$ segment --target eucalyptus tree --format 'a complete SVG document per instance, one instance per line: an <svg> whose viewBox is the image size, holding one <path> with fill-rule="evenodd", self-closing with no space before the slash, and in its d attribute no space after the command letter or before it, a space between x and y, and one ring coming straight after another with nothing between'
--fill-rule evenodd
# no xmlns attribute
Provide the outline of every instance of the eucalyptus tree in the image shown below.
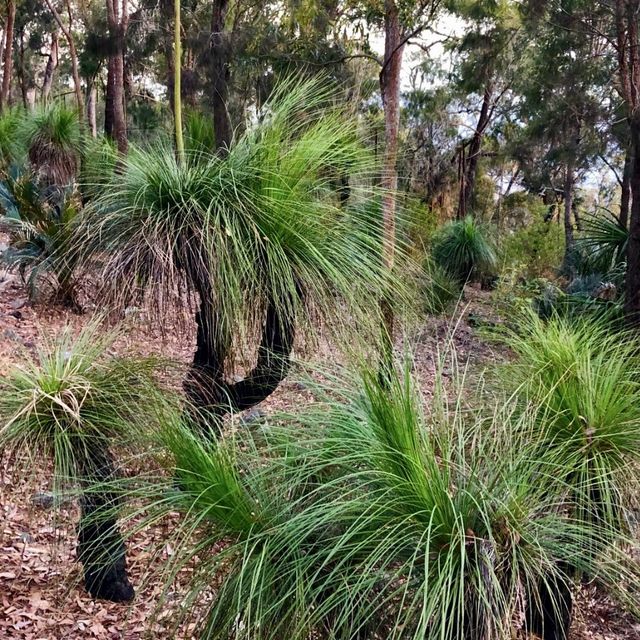
<svg viewBox="0 0 640 640"><path fill-rule="evenodd" d="M245 409L267 398L287 374L296 334L314 328L314 319L322 318L337 332L354 324L366 343L374 345L379 313L376 300L389 295L387 274L380 261L379 222L370 201L372 160L358 141L356 120L346 116L340 107L330 107L331 93L320 80L285 84L263 108L259 121L235 141L225 157L203 153L187 154L185 163L177 160L172 150L132 151L122 165L122 173L109 182L88 211L78 236L79 249L100 259L107 290L116 301L127 302L144 291L160 322L175 303L195 312L196 348L193 363L184 383L187 396L197 407L207 409L209 433L220 434L224 414ZM347 209L341 207L334 176L345 173L360 185L357 204ZM236 356L254 360L255 366L239 382L229 382Z"/></svg>
<svg viewBox="0 0 640 640"><path fill-rule="evenodd" d="M593 31L584 27L584 20L588 9L577 0L563 5L551 3L539 14L527 16L527 27L532 35L532 43L528 50L518 89L522 95L519 116L524 125L516 152L523 168L524 178L532 190L548 190L562 197L564 213L565 245L564 270L571 272L574 243L574 196L577 185L594 160L603 150L603 140L600 130L606 116L607 88L612 72L610 58L603 55L601 38Z"/></svg>

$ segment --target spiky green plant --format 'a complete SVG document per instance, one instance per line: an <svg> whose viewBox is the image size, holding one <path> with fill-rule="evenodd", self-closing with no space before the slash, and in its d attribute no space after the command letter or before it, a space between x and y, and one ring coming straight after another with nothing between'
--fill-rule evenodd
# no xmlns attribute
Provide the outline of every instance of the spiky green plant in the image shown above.
<svg viewBox="0 0 640 640"><path fill-rule="evenodd" d="M465 219L447 223L434 238L432 246L432 255L435 263L444 269L453 277L463 284L468 280L473 280L495 274L497 267L497 259L495 251L486 230L475 220L471 217L466 217Z"/></svg>
<svg viewBox="0 0 640 640"><path fill-rule="evenodd" d="M12 171L4 183L4 191L0 190L0 208L4 202L5 216L0 219L0 230L9 234L11 246L0 255L0 259L8 268L17 270L25 283L31 300L35 300L44 293L48 293L52 301L77 311L81 309L76 297L75 266L76 253L73 248L74 222L80 208L80 201L77 193L70 188L45 196L46 189L43 189L33 173Z"/></svg>
<svg viewBox="0 0 640 640"><path fill-rule="evenodd" d="M11 165L19 160L22 154L19 142L18 134L22 120L25 118L25 113L22 109L16 108L6 109L0 115L0 178L6 172Z"/></svg>
<svg viewBox="0 0 640 640"><path fill-rule="evenodd" d="M532 313L519 318L518 329L507 334L506 341L518 356L517 363L507 368L506 377L525 403L532 403L537 409L540 449L548 459L575 509L575 517L582 521L610 524L619 532L628 529L628 507L636 500L638 485L638 464L640 460L640 407L636 401L640 388L640 364L637 340L632 332L622 330L614 331L606 318L566 318L554 315L546 323Z"/></svg>
<svg viewBox="0 0 640 640"><path fill-rule="evenodd" d="M184 307L186 297L175 292L198 293L197 346L193 367L186 383L191 401L209 408L214 431L218 429L220 414L249 407L269 395L286 373L296 331L317 325L309 319L321 315L337 331L353 322L360 322L361 335L375 336L379 296L388 289L388 278L379 258L379 216L374 220L362 214L363 207L341 208L335 188L335 175L349 175L353 186L351 200L365 201L370 197L372 160L358 140L357 123L337 107L330 108L331 93L319 80L285 84L264 108L260 120L240 137L224 157L199 154L180 163L168 149L132 150L119 171L87 213L77 241L86 254L100 257L103 276L115 297L121 300L148 291L152 305L162 316L172 298ZM257 363L244 380L231 385L224 377L230 370L234 350L246 355L257 350Z"/></svg>
<svg viewBox="0 0 640 640"><path fill-rule="evenodd" d="M75 181L79 169L83 140L77 110L68 108L60 103L39 107L21 121L18 134L27 150L29 161L43 186L64 188Z"/></svg>
<svg viewBox="0 0 640 640"><path fill-rule="evenodd" d="M327 387L319 404L217 443L205 443L189 429L170 424L164 443L173 453L178 482L161 492L160 510L186 514L166 583L183 567L198 561L182 612L192 616L202 638L247 640L328 638L357 639L499 640L509 638L522 625L548 639L565 638L571 606L569 565L591 570L604 580L635 576L620 568L622 560L596 562L585 550L584 540L596 535L591 551L598 546L598 527L569 520L547 490L545 466L532 455L529 438L537 433L530 417L506 405L483 417L465 412L461 400L445 403L431 416L423 415L409 376L382 384L376 374L367 374L356 390L345 382Z"/></svg>
<svg viewBox="0 0 640 640"><path fill-rule="evenodd" d="M53 482L55 491L79 485L82 492L78 555L84 566L85 584L91 595L119 601L132 599L133 589L126 575L124 542L116 524L118 497L115 482L117 474L112 454L117 448L138 442L150 420L148 413L154 405L153 360L118 358L109 354L115 335L100 333L98 323L86 327L75 339L67 328L55 342L47 341L34 358L25 353L25 360L0 381L0 450L12 448L28 455L35 466L48 459L53 461L54 473Z"/></svg>
<svg viewBox="0 0 640 640"><path fill-rule="evenodd" d="M443 268L435 263L431 260L427 260L424 266L420 284L420 290L423 297L423 304L427 313L436 315L442 313L456 300L460 297L461 293L459 281Z"/></svg>
<svg viewBox="0 0 640 640"><path fill-rule="evenodd" d="M581 271L585 275L594 273L607 274L613 269L625 262L626 258L626 250L629 233L612 214L606 212L600 215L590 215L585 217L583 221L584 231L577 241L577 248L584 257L579 266Z"/></svg>

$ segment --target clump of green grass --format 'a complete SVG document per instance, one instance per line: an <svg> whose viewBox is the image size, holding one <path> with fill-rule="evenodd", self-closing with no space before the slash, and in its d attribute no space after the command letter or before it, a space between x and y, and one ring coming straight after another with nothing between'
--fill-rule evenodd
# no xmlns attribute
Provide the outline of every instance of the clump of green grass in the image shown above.
<svg viewBox="0 0 640 640"><path fill-rule="evenodd" d="M462 285L468 280L475 280L495 274L497 269L497 257L493 246L485 229L470 216L465 219L448 223L435 236L432 246L432 255L436 264L444 269Z"/></svg>
<svg viewBox="0 0 640 640"><path fill-rule="evenodd" d="M459 281L451 275L443 268L434 263L432 260L427 260L424 267L420 285L420 290L425 311L430 314L437 315L443 313L454 301L458 300L461 294L461 290Z"/></svg>
<svg viewBox="0 0 640 640"><path fill-rule="evenodd" d="M507 378L523 402L535 406L540 450L554 468L553 474L564 482L575 508L575 516L582 521L606 522L618 530L627 530L627 507L638 489L638 467L640 447L640 406L636 400L640 389L640 364L637 340L631 331L614 330L605 317L566 318L554 315L546 323L532 313L520 317L517 328L506 336L506 341L518 356L518 361L507 369Z"/></svg>
<svg viewBox="0 0 640 640"><path fill-rule="evenodd" d="M409 375L381 383L376 374L366 372L358 384L343 382L316 387L317 405L240 431L237 437L205 444L187 427L172 427L163 442L172 452L177 483L160 492L159 510L180 510L186 517L167 578L168 585L179 569L200 559L185 602L185 616L193 615L203 638L306 639L310 637L352 639L374 638L447 640L511 638L519 623L547 638L565 638L571 611L571 566L599 576L606 583L630 575L619 559L603 562L608 550L598 524L571 520L549 489L546 464L537 458L535 414L516 411L510 403L482 416L466 411L460 398L451 403L441 398L431 414L425 416ZM583 540L596 536L587 553ZM215 582L215 594L206 588Z"/></svg>

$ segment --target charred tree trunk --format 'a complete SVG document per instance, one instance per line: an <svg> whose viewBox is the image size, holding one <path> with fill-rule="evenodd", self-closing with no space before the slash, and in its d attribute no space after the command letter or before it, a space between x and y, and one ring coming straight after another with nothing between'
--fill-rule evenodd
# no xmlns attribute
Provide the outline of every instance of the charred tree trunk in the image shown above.
<svg viewBox="0 0 640 640"><path fill-rule="evenodd" d="M631 189L630 185L632 169L632 151L628 148L625 155L624 169L621 184L621 194L620 207L619 222L621 226L626 229L628 226L631 198Z"/></svg>
<svg viewBox="0 0 640 640"><path fill-rule="evenodd" d="M45 70L41 95L43 101L47 102L50 95L53 82L54 73L58 65L58 34L55 30L52 34L51 46Z"/></svg>
<svg viewBox="0 0 640 640"><path fill-rule="evenodd" d="M115 482L116 474L111 456L103 443L82 443L77 454L79 460L84 460L84 467L81 471L83 486L83 496L81 502L81 519L78 532L78 559L83 565L85 585L92 597L118 602L130 601L134 596L134 590L128 578L126 569L125 544L117 525L116 513L118 505L118 495L114 489L109 489L109 484Z"/></svg>
<svg viewBox="0 0 640 640"><path fill-rule="evenodd" d="M211 94L216 142L216 146L221 154L231 145L232 131L227 105L228 99L228 86L230 70L229 61L229 44L225 29L225 23L229 0L214 0L211 27L210 52L210 70Z"/></svg>
<svg viewBox="0 0 640 640"><path fill-rule="evenodd" d="M114 91L113 87L114 79L114 61L112 56L109 56L107 63L107 78L105 90L105 102L104 125L104 135L112 139L113 139L114 124Z"/></svg>
<svg viewBox="0 0 640 640"><path fill-rule="evenodd" d="M535 593L527 592L527 608L525 618L525 629L530 634L535 634L543 640L567 640L571 623L573 606L569 574L572 570L564 562L558 566L558 573L548 576L543 580L539 580L535 587Z"/></svg>
<svg viewBox="0 0 640 640"><path fill-rule="evenodd" d="M381 185L383 189L382 204L383 245L382 257L385 268L390 272L394 268L396 231L396 193L398 180L397 167L398 139L400 116L400 76L404 46L399 13L395 0L385 0L385 48L382 68L379 79L384 112L385 144ZM390 300L384 298L381 302L383 321L382 333L383 349L381 364L381 374L387 375L392 365L393 353L394 315Z"/></svg>
<svg viewBox="0 0 640 640"><path fill-rule="evenodd" d="M5 31L5 44L3 58L3 73L2 84L0 88L0 112L10 103L11 97L11 85L13 65L13 51L14 29L16 13L16 4L15 0L7 0L7 19Z"/></svg>
<svg viewBox="0 0 640 640"><path fill-rule="evenodd" d="M196 411L192 418L201 432L211 438L218 438L221 433L224 416L230 413L248 409L261 402L273 392L288 373L296 328L292 319L281 317L278 305L272 302L267 305L256 365L242 380L232 383L226 381L224 375L225 359L230 347L230 338L217 325L217 311L208 287L200 287L200 307L196 315L197 334L194 360L184 382L185 394Z"/></svg>

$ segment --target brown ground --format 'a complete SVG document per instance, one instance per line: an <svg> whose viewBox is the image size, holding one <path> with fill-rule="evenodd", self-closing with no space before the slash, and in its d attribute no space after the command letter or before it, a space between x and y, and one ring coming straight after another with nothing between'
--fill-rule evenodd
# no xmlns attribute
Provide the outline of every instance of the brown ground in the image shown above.
<svg viewBox="0 0 640 640"><path fill-rule="evenodd" d="M6 457L0 459L0 640L72 640L87 639L110 640L166 639L175 637L170 629L172 613L180 602L180 582L189 579L189 569L185 570L174 587L167 592L157 615L161 594L159 580L150 579L146 573L149 565L160 568L172 552L168 533L177 523L166 522L137 534L128 545L128 561L133 584L142 585L132 606L91 600L81 586L79 568L74 559L75 527L77 508L72 502L54 510L38 503L49 489L47 468L27 468ZM34 308L27 302L25 292L18 279L6 278L0 270L0 376L21 357L21 352L35 349L42 336L52 334L67 323L79 328L88 318L45 307ZM573 626L571 640L640 640L640 626L618 612L613 603L593 587L583 587L577 595L578 612ZM145 326L144 316L134 314L125 319L128 328L117 348L159 353L187 362L190 356L190 330L177 327L165 327L164 337ZM415 370L428 397L435 370L436 346L448 337L451 324L449 320L432 320L414 334L412 341ZM504 356L479 339L477 332L466 320L468 308L455 333L455 342L461 363L470 357L483 362ZM280 407L299 402L304 393L295 383L285 382L268 402ZM470 307L475 315L491 316L486 294L469 290ZM444 377L452 374L445 368Z"/></svg>

